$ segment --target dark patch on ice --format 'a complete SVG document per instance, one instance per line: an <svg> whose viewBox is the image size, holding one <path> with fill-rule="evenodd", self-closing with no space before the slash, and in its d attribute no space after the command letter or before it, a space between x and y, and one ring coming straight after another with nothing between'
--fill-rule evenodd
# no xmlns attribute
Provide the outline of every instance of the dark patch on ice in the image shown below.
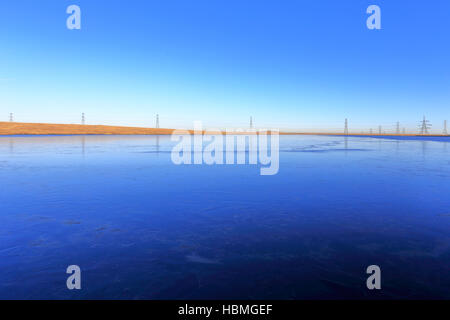
<svg viewBox="0 0 450 320"><path fill-rule="evenodd" d="M220 262L219 261L203 257L200 256L194 253L191 254L186 256L187 261L196 263L209 264L220 264Z"/></svg>
<svg viewBox="0 0 450 320"><path fill-rule="evenodd" d="M358 148L350 149L345 149L340 148L342 149L298 149L284 150L280 150L280 152L290 152L294 153L299 152L320 153L333 152L343 152L364 151L373 151L370 149L356 149Z"/></svg>
<svg viewBox="0 0 450 320"><path fill-rule="evenodd" d="M65 221L64 224L69 225L74 225L81 224L81 223L80 221L68 220L69 221Z"/></svg>

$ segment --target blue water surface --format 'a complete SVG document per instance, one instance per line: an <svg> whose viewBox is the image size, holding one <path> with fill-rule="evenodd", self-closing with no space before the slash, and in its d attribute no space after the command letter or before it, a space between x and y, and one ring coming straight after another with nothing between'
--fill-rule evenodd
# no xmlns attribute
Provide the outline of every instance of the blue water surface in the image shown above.
<svg viewBox="0 0 450 320"><path fill-rule="evenodd" d="M170 153L174 144L168 136L16 136L0 138L0 299L7 299L383 299L450 298L450 144L448 138L399 140L364 137L302 136L280 136L280 169L277 175L261 176L259 165L173 165ZM79 265L82 271L82 290L68 290L66 268L70 265ZM382 290L368 290L366 268L370 265L381 266Z"/></svg>

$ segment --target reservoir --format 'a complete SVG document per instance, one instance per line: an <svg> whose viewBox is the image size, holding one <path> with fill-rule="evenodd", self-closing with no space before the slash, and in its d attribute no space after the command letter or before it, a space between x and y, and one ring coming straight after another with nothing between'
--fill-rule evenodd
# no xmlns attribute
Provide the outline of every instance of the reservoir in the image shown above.
<svg viewBox="0 0 450 320"><path fill-rule="evenodd" d="M175 165L171 160L171 151L175 144L168 136L93 136L2 136L0 140L0 299L356 299L391 299L450 298L450 138L408 138L280 135L278 174L262 176L258 165ZM81 270L81 290L67 290L66 267L77 264ZM366 268L375 264L381 268L381 290L368 290Z"/></svg>

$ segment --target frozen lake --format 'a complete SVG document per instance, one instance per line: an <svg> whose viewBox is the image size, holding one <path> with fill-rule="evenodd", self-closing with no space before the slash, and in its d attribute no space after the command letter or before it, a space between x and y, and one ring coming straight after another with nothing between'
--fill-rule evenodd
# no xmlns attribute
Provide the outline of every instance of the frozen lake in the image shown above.
<svg viewBox="0 0 450 320"><path fill-rule="evenodd" d="M279 174L261 177L259 165L173 165L170 153L174 144L168 136L47 136L25 137L0 137L0 299L227 299L402 298L450 298L450 138L385 139L360 137L312 136L280 136ZM366 287L366 267L373 264L381 266L382 290L370 292ZM67 290L66 267L79 264L82 272L82 290Z"/></svg>

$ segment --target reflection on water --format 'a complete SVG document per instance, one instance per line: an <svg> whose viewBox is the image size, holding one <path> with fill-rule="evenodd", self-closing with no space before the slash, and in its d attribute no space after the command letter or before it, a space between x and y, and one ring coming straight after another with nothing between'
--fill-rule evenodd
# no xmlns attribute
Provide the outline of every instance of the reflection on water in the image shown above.
<svg viewBox="0 0 450 320"><path fill-rule="evenodd" d="M0 298L140 298L157 299L180 298L273 298L294 299L317 298L450 298L450 197L450 162L447 139L381 139L362 137L280 136L280 170L276 176L261 176L256 165L173 165L169 157L174 144L168 136L56 136L21 137L0 137ZM366 267L372 264L380 265L382 272L382 291L375 292L365 289ZM82 272L82 290L77 292L66 290L66 267L73 264L80 265Z"/></svg>
<svg viewBox="0 0 450 320"><path fill-rule="evenodd" d="M14 138L9 138L9 149L10 153L13 153L14 151Z"/></svg>
<svg viewBox="0 0 450 320"><path fill-rule="evenodd" d="M347 156L348 146L348 138L346 135L344 139L345 139L345 148L346 154Z"/></svg>
<svg viewBox="0 0 450 320"><path fill-rule="evenodd" d="M159 136L156 136L156 152L159 153Z"/></svg>

